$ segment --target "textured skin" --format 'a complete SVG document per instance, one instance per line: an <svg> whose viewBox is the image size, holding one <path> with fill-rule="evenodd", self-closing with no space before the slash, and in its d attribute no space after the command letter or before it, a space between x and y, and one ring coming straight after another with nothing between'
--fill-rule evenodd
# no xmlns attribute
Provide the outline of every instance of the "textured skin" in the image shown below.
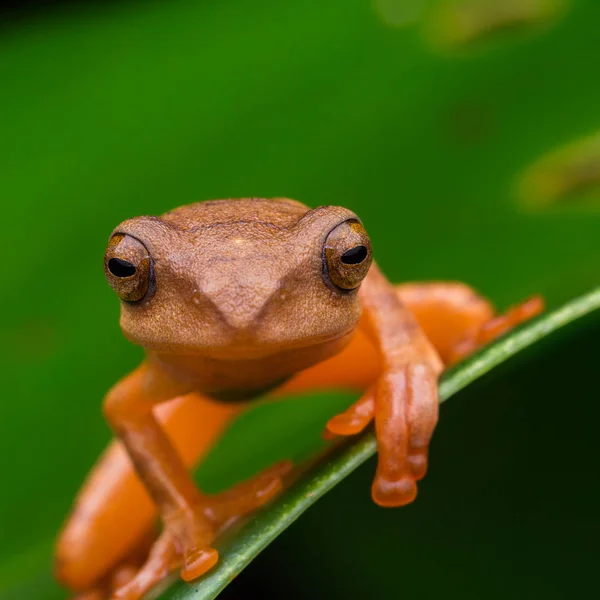
<svg viewBox="0 0 600 600"><path fill-rule="evenodd" d="M57 543L56 573L60 581L83 595L138 600L151 586L179 567L184 580L192 580L210 569L219 558L211 542L231 521L263 504L281 489L289 464L280 464L224 493L210 498L197 489L188 473L243 405L239 402L272 390L273 397L287 392L342 387L366 391L357 404L327 423L328 435L350 435L364 429L374 418L380 456L371 494L381 506L399 506L414 500L417 481L426 474L428 444L438 419L437 379L444 365L540 310L539 302L494 319L492 328L484 328L494 314L491 305L462 284L436 283L393 287L376 266L340 264L343 253L358 243L371 247L355 214L341 207L309 208L288 199L249 199L204 202L179 208L161 217L141 217L123 222L112 234L126 237L113 239L106 255L136 262L138 280L107 276L121 298L131 298L131 290L149 290L139 302L122 302L121 326L127 338L146 349L146 361L109 391L104 403L104 413L119 439L104 454L80 493ZM148 536L157 509L165 527L140 570L140 545ZM332 282L353 285L367 273L360 287L349 291L337 288Z"/></svg>

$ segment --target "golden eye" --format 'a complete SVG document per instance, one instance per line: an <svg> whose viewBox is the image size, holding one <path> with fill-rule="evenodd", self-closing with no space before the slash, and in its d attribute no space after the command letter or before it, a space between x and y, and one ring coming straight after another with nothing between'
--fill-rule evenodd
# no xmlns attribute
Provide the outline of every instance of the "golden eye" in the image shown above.
<svg viewBox="0 0 600 600"><path fill-rule="evenodd" d="M104 258L105 273L109 283L122 301L131 302L142 300L153 289L153 274L152 261L146 247L138 240L129 235L117 234L110 239Z"/></svg>
<svg viewBox="0 0 600 600"><path fill-rule="evenodd" d="M349 291L357 289L367 273L372 262L372 252L370 240L362 224L356 220L349 220L339 225L330 232L325 242L323 251L325 279L339 289Z"/></svg>

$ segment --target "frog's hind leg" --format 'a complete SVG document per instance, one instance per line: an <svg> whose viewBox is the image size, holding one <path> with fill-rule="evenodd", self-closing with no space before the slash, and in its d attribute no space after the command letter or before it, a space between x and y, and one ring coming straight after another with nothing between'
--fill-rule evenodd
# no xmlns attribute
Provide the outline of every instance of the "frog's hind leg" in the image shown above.
<svg viewBox="0 0 600 600"><path fill-rule="evenodd" d="M452 365L481 347L543 311L544 303L540 295L533 296L498 315L491 303L465 284L456 282L430 282L428 283L410 283L398 286L397 291L401 300L413 313L429 340L433 343L446 366Z"/></svg>

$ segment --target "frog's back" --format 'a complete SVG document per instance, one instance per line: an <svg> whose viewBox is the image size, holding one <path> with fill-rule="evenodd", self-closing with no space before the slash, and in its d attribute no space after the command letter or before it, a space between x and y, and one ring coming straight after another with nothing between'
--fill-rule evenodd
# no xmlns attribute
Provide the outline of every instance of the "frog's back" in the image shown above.
<svg viewBox="0 0 600 600"><path fill-rule="evenodd" d="M309 207L299 202L285 198L264 199L260 198L245 198L241 199L235 199L213 200L186 205L165 213L160 219L178 228L187 230L236 223L252 223L271 226L286 229L293 226L309 211Z"/></svg>

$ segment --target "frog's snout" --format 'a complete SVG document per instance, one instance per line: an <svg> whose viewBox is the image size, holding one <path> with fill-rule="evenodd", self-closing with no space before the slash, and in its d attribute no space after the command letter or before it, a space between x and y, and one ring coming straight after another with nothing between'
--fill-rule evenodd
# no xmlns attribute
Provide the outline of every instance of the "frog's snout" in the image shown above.
<svg viewBox="0 0 600 600"><path fill-rule="evenodd" d="M220 277L198 286L192 293L191 299L193 304L200 310L209 311L218 319L237 332L243 332L256 328L267 310L277 299L282 297L281 286L279 280L272 280L267 276L263 276L250 272L246 272L243 277L225 279Z"/></svg>

